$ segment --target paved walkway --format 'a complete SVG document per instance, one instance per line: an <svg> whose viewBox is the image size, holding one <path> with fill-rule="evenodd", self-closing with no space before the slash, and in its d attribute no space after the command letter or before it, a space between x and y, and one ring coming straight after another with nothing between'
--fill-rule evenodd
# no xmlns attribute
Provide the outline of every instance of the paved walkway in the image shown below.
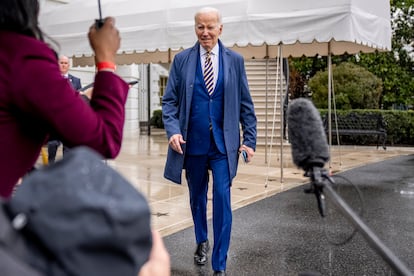
<svg viewBox="0 0 414 276"><path fill-rule="evenodd" d="M359 214L369 232L359 230L353 235L355 229L345 216L335 206L332 195L325 190L325 217L321 217L318 211L315 195L304 193L304 187L300 186L269 197L233 211L232 236L227 261L226 273L230 276L291 276L364 275L369 276L414 275L414 242L413 235L414 221L412 217L414 210L414 155L406 155L362 166L334 175L334 189L338 197L345 201L347 205ZM171 276L209 276L213 274L211 263L211 249L208 256L209 260L205 266L194 265L193 256L196 246L194 236L194 226L164 237L165 245L171 257ZM208 236L210 244L214 243L212 221L208 220ZM378 249L386 247L392 252ZM391 258L381 258L386 255ZM355 188L359 188L360 195Z"/></svg>
<svg viewBox="0 0 414 276"><path fill-rule="evenodd" d="M154 228L160 231L163 237L193 225L188 200L188 189L185 181L180 185L175 184L163 178L163 172L167 149L167 140L164 134L159 132L149 136L140 134L136 131L125 132L121 154L115 159L106 162L129 180L135 187L147 197L152 211L152 223ZM238 174L233 183L232 194L232 206L234 210L275 194L306 183L308 179L303 176L303 171L295 167L291 159L290 146L285 145L282 154L279 147L268 149L266 154L265 148L258 148L252 162L248 164L240 162ZM388 159L396 156L414 154L414 147L388 147L386 151L381 148L377 150L375 146L344 146L338 147L334 145L331 149L331 169L334 173L343 171L363 165ZM209 206L209 218L211 214L211 200Z"/></svg>

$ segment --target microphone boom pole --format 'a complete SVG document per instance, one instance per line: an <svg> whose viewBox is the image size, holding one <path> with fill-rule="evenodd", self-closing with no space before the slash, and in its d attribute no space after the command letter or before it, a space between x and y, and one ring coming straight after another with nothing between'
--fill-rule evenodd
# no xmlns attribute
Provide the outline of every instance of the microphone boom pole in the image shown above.
<svg viewBox="0 0 414 276"><path fill-rule="evenodd" d="M326 142L326 137L321 118L319 112L310 100L302 98L293 100L289 105L288 110L288 134L291 145L293 162L305 171L305 176L310 177L311 181L310 187L305 189L305 193L314 193L316 197L319 211L323 218L325 215L325 194L329 198L349 221L363 236L367 240L369 245L378 252L381 257L400 275L409 276L413 276L413 274L371 230L343 199L336 193L331 184L335 184L333 180L329 175L326 169L323 168L325 164L330 158L330 150Z"/></svg>
<svg viewBox="0 0 414 276"><path fill-rule="evenodd" d="M395 255L362 220L354 211L336 192L332 187L333 179L328 175L327 171L323 170L322 171L320 179L323 181L317 181L318 177L314 178L313 173L310 173L313 180L311 184L313 188L314 192L320 191L322 193L321 197L318 201L319 210L324 209L324 203L319 203L320 200L324 200L323 194L332 201L335 205L348 220L352 224L353 224L366 240L368 243L399 275L412 276L412 272ZM321 214L323 216L322 211Z"/></svg>

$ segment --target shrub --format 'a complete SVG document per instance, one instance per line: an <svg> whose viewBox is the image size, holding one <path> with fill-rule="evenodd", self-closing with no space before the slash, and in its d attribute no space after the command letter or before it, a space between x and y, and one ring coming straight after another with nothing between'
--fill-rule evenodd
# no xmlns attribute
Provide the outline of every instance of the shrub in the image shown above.
<svg viewBox="0 0 414 276"><path fill-rule="evenodd" d="M352 109L375 109L379 108L380 97L382 92L382 81L363 67L348 62L344 62L337 66L334 66L332 71L333 77L333 89L334 91L336 108L345 110ZM312 93L312 99L315 105L319 108L328 108L328 71L320 71L313 76L309 81L309 86Z"/></svg>
<svg viewBox="0 0 414 276"><path fill-rule="evenodd" d="M150 119L150 125L155 127L158 128L164 128L164 125L162 119L162 110L155 110L153 111L153 115Z"/></svg>

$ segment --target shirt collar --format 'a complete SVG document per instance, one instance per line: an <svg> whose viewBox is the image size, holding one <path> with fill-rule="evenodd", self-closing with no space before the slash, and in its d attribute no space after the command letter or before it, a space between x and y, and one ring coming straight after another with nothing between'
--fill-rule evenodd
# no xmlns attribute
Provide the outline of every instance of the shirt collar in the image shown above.
<svg viewBox="0 0 414 276"><path fill-rule="evenodd" d="M219 43L217 43L213 48L211 51L212 54L213 52L213 55L218 56L219 50ZM208 52L200 45L200 55L203 56Z"/></svg>

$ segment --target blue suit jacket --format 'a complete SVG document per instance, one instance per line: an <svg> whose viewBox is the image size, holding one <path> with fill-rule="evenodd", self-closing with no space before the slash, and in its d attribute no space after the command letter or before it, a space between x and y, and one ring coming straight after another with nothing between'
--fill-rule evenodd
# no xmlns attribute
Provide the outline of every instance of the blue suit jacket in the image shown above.
<svg viewBox="0 0 414 276"><path fill-rule="evenodd" d="M238 150L241 144L240 137L240 123L243 131L242 143L256 150L256 118L253 104L249 90L244 64L243 57L237 53L224 47L219 40L223 63L224 89L224 119L223 123L224 139L229 165L230 174L231 180L236 175L238 162ZM173 134L181 134L184 140L187 140L187 135L190 110L198 56L199 54L199 43L197 42L193 47L185 50L176 55L171 68L166 90L162 102L163 121L168 140ZM164 173L164 177L176 183L181 184L181 178L184 162L185 148L185 144L183 145L184 155L179 154L169 147L167 157Z"/></svg>
<svg viewBox="0 0 414 276"><path fill-rule="evenodd" d="M68 74L68 78L72 85L75 90L80 90L81 88L81 83L80 79L70 74Z"/></svg>

